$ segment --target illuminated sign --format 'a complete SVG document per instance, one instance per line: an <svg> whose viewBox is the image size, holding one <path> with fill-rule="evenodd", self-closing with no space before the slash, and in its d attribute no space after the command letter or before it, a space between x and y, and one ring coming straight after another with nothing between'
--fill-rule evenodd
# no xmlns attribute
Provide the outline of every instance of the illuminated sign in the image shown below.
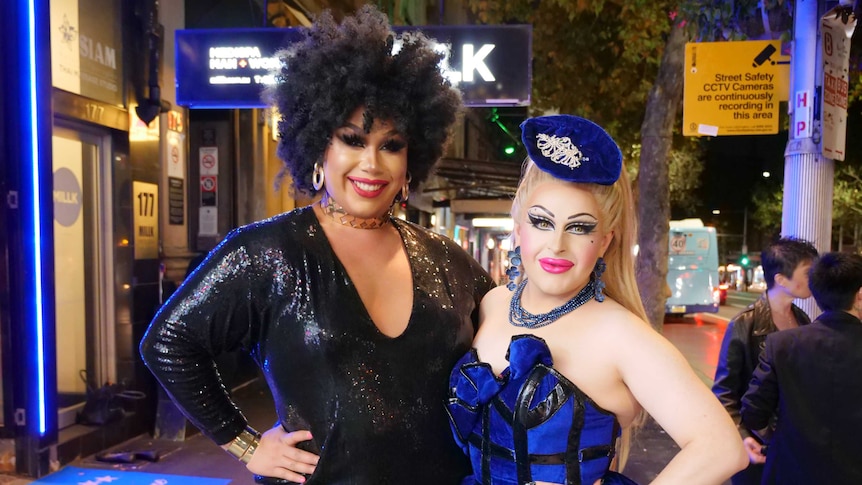
<svg viewBox="0 0 862 485"><path fill-rule="evenodd" d="M50 2L51 50L52 82L54 87L113 105L122 105L124 100L122 86L123 74L122 28L117 21L119 17L117 2L110 0L74 0L76 1Z"/></svg>
<svg viewBox="0 0 862 485"><path fill-rule="evenodd" d="M176 66L177 104L192 108L266 108L261 96L264 87L275 82L274 71L278 69L280 62L274 53L301 38L302 32L298 28L256 29L179 30L176 34ZM436 48L445 55L440 67L444 74L462 93L466 106L521 106L529 104L531 85L531 25L501 25L497 26L423 26L420 31L438 41ZM396 32L409 29L402 27L395 27ZM393 49L400 48L397 42Z"/></svg>
<svg viewBox="0 0 862 485"><path fill-rule="evenodd" d="M134 259L156 259L159 255L159 224L157 208L158 204L158 185L133 180L133 219Z"/></svg>
<svg viewBox="0 0 862 485"><path fill-rule="evenodd" d="M779 101L787 100L789 93L789 56L781 54L781 41L736 41L732 42L703 42L686 44L686 66L684 78L683 136L710 136L764 134L776 134L779 128Z"/></svg>

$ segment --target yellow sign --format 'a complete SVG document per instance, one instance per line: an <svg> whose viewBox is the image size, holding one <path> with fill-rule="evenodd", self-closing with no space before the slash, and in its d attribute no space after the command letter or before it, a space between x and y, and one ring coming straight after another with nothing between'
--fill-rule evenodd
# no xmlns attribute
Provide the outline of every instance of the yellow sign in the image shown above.
<svg viewBox="0 0 862 485"><path fill-rule="evenodd" d="M736 41L732 42L710 42L690 43L686 44L683 131L684 136L707 136L769 134L778 133L779 121L779 101L787 101L789 94L790 56L781 56L781 41Z"/></svg>
<svg viewBox="0 0 862 485"><path fill-rule="evenodd" d="M155 259L159 257L158 185L133 180L133 195L134 259Z"/></svg>

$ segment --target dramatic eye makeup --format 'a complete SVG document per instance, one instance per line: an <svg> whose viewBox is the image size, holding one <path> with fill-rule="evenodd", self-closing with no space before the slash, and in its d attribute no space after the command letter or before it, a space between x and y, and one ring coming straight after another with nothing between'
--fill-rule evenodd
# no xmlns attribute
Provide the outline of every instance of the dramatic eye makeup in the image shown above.
<svg viewBox="0 0 862 485"><path fill-rule="evenodd" d="M348 124L336 135L342 142L351 147L364 148L368 142L368 137L361 128L351 124ZM407 144L396 131L392 131L386 134L386 138L380 143L379 150L396 153L406 148Z"/></svg>
<svg viewBox="0 0 862 485"><path fill-rule="evenodd" d="M381 149L392 152L399 152L407 146L406 142L400 139L396 138L391 138L382 145Z"/></svg>
<svg viewBox="0 0 862 485"><path fill-rule="evenodd" d="M594 233L598 226L598 221L592 214L586 213L578 213L568 217L569 222L566 223L565 228L566 232L577 235L588 235ZM537 205L532 207L528 210L527 215L530 224L540 230L554 230L555 224L553 220L554 214L546 208Z"/></svg>
<svg viewBox="0 0 862 485"><path fill-rule="evenodd" d="M549 219L538 214L528 213L528 218L531 225L541 230L553 230L554 226L553 222Z"/></svg>
<svg viewBox="0 0 862 485"><path fill-rule="evenodd" d="M364 139L355 133L351 132L344 132L339 134L339 138L347 145L353 147L364 147Z"/></svg>
<svg viewBox="0 0 862 485"><path fill-rule="evenodd" d="M575 221L567 224L565 230L570 233L579 235L583 235L592 234L596 229L599 223L591 221Z"/></svg>

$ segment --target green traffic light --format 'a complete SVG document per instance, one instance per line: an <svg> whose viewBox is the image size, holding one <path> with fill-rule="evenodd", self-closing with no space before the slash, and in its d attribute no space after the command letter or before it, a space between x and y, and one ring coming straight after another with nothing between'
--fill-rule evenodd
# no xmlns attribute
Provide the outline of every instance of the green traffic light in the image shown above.
<svg viewBox="0 0 862 485"><path fill-rule="evenodd" d="M511 146L506 146L504 149L504 153L507 155L511 155L515 153L515 147L510 145Z"/></svg>
<svg viewBox="0 0 862 485"><path fill-rule="evenodd" d="M742 258L740 260L740 264L744 266L746 266L749 264L749 260L748 256L742 256Z"/></svg>

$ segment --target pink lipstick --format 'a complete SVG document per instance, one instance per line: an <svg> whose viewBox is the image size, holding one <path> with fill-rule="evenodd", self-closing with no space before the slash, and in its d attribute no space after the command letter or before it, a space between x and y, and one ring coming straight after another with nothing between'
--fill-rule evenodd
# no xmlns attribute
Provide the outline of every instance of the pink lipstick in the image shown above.
<svg viewBox="0 0 862 485"><path fill-rule="evenodd" d="M550 258L543 258L539 260L540 265L544 271L554 274L558 274L566 272L574 266L572 262L564 259Z"/></svg>

